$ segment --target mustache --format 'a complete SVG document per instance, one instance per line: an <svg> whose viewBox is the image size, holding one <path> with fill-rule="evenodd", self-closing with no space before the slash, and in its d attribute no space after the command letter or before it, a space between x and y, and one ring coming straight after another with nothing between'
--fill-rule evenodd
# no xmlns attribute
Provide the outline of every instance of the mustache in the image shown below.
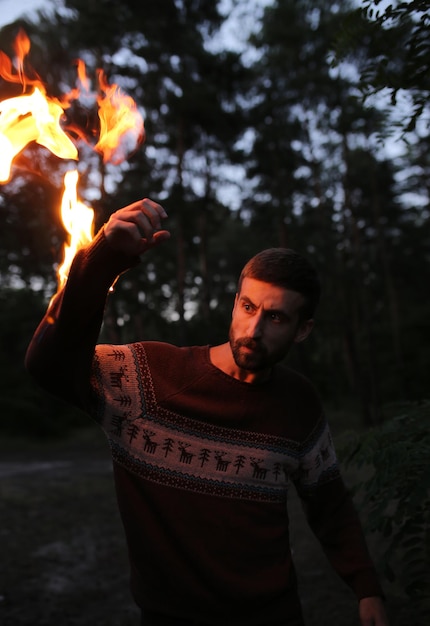
<svg viewBox="0 0 430 626"><path fill-rule="evenodd" d="M252 350L259 350L261 347L260 343L257 340L249 338L240 338L235 341L237 347L245 347Z"/></svg>

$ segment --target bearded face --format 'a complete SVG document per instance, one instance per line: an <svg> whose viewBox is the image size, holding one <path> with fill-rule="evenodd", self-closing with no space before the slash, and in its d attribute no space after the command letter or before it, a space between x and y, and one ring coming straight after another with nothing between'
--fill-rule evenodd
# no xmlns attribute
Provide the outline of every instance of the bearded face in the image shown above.
<svg viewBox="0 0 430 626"><path fill-rule="evenodd" d="M308 335L312 327L312 321L308 320L303 322L300 317L300 312L304 302L303 296L299 293L249 278L245 278L242 283L240 292L236 297L229 334L230 348L237 368L251 372L262 372L270 370L274 365L285 357L294 343L301 341Z"/></svg>
<svg viewBox="0 0 430 626"><path fill-rule="evenodd" d="M237 366L242 369L256 372L271 368L285 357L294 341L292 341L287 344L279 344L271 348L266 345L259 339L255 339L244 337L236 337L234 325L233 322L230 327L229 338L232 354Z"/></svg>

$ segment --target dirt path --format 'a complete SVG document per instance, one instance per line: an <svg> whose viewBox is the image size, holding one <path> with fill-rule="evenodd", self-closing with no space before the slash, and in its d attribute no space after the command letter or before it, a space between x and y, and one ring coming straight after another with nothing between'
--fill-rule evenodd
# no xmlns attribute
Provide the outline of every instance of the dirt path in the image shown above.
<svg viewBox="0 0 430 626"><path fill-rule="evenodd" d="M3 442L0 447L0 532L1 554L0 585L0 626L138 626L138 612L131 599L128 587L128 569L126 548L114 494L110 459L107 446L99 432L68 442L52 442L48 444L18 444L9 447ZM308 529L299 503L293 498L290 508L293 549L301 586L301 592L308 626L358 626L355 598L330 569L315 540Z"/></svg>

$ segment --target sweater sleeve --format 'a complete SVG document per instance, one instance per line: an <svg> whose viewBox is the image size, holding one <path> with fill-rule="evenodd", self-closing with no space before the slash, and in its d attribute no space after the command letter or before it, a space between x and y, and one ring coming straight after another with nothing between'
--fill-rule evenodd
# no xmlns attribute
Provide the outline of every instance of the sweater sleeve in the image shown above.
<svg viewBox="0 0 430 626"><path fill-rule="evenodd" d="M341 477L318 488L314 494L307 496L304 500L305 509L310 526L320 542L333 568L350 587L359 599L372 596L383 596L378 577L369 553L364 534L358 515L351 498L341 479Z"/></svg>
<svg viewBox="0 0 430 626"><path fill-rule="evenodd" d="M333 568L350 587L359 599L372 596L384 596L382 591L374 565L370 556L361 523L350 493L344 483L340 473L331 435L327 424L324 419L317 431L306 443L301 460L300 468L295 477L295 486L302 501L309 525L319 541Z"/></svg>
<svg viewBox="0 0 430 626"><path fill-rule="evenodd" d="M25 359L25 367L39 385L46 390L83 409L87 407L90 385L90 379L92 360L102 321L108 292L111 286L120 274L139 262L139 257L132 258L112 250L107 241L102 228L89 246L78 251L71 266L68 279L62 290L53 298L28 347Z"/></svg>

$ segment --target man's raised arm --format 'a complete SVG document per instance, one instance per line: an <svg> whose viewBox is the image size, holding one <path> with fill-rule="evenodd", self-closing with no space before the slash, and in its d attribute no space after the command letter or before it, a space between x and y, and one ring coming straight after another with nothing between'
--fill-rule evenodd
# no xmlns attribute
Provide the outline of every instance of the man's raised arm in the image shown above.
<svg viewBox="0 0 430 626"><path fill-rule="evenodd" d="M28 370L41 387L83 408L87 405L92 360L102 321L108 290L119 275L139 262L139 255L170 237L169 232L161 229L161 221L168 216L162 206L149 199L145 199L122 208L114 213L89 246L78 251L71 266L68 279L63 289L55 296L34 335L27 351L25 363Z"/></svg>

